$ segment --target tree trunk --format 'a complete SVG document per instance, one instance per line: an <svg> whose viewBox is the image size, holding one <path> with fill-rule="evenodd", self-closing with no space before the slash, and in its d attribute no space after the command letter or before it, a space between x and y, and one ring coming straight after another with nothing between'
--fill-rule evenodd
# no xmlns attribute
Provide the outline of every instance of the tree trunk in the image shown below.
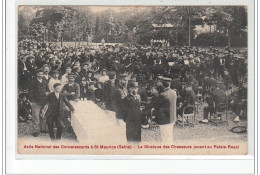
<svg viewBox="0 0 260 175"><path fill-rule="evenodd" d="M188 46L192 45L191 44L191 39L190 26L190 16L188 19Z"/></svg>
<svg viewBox="0 0 260 175"><path fill-rule="evenodd" d="M78 48L80 45L80 34L78 30Z"/></svg>
<svg viewBox="0 0 260 175"><path fill-rule="evenodd" d="M232 46L231 45L230 42L230 33L228 29L227 28L228 40L228 47Z"/></svg>
<svg viewBox="0 0 260 175"><path fill-rule="evenodd" d="M178 44L178 32L176 30L176 47Z"/></svg>
<svg viewBox="0 0 260 175"><path fill-rule="evenodd" d="M61 49L63 46L63 33L61 36Z"/></svg>

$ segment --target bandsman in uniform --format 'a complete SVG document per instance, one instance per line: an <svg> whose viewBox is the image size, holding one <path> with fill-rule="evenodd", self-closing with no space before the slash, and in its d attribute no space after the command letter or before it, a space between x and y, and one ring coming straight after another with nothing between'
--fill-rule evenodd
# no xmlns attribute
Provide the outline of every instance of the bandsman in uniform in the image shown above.
<svg viewBox="0 0 260 175"><path fill-rule="evenodd" d="M173 127L176 121L176 107L177 95L175 91L170 88L172 78L162 77L160 77L159 81L161 81L161 86L162 91L158 97L157 101L154 108L155 108L157 115L156 113L155 119L156 123L160 125L161 136L163 142L173 142Z"/></svg>

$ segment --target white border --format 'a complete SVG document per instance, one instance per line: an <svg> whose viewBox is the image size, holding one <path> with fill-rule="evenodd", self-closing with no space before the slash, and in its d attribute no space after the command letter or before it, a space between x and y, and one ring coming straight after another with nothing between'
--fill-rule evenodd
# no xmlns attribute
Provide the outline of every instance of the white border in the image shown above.
<svg viewBox="0 0 260 175"><path fill-rule="evenodd" d="M211 0L187 0L183 1L179 0L173 1L147 1L141 0L137 1L123 1L116 0L107 2L101 1L65 0L53 1L55 0L7 0L6 5L6 39L6 94L8 94L6 100L6 152L7 156L6 169L7 174L34 173L42 173L40 174L55 173L77 174L86 173L115 173L119 174L124 173L156 173L164 174L173 173L178 174L183 173L188 174L192 173L201 174L207 174L211 173L218 174L222 173L229 174L250 174L254 173L254 128L254 122L253 118L255 109L253 101L255 96L254 91L254 43L254 4L253 0L219 0L215 1ZM17 23L16 21L18 5L47 5L53 5L140 5L232 5L248 5L248 39L248 48L249 58L248 62L249 72L248 87L249 91L248 98L248 114L249 118L248 127L249 128L248 135L249 150L248 155L244 156L88 156L84 155L76 156L37 156L38 160L17 160L16 153L16 122L16 86L16 62L17 64L16 53ZM139 159L137 160L93 160L91 159ZM36 158L36 156L26 156L22 158L32 159ZM54 158L57 160L41 160L46 159ZM74 160L76 159L90 159L88 160ZM62 160L60 159L75 159L73 160ZM158 159L148 161L145 159Z"/></svg>

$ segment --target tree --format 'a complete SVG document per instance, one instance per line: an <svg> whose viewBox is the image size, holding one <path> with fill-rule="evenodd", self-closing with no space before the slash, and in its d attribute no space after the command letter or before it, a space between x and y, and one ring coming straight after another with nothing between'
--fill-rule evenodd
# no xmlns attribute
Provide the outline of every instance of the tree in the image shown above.
<svg viewBox="0 0 260 175"><path fill-rule="evenodd" d="M34 17L35 13L37 9L35 6L19 6L18 11L18 36L21 38L23 38L29 35L29 26L30 22Z"/></svg>
<svg viewBox="0 0 260 175"><path fill-rule="evenodd" d="M228 38L227 43L228 46L231 46L232 40L231 42L232 36L239 36L244 33L247 32L247 11L245 7L241 6L214 6L216 7L211 7L211 11L212 11L211 15L206 18L206 22L210 21L212 25L213 24L216 25L217 32L221 33L227 37ZM233 42L234 44L237 42Z"/></svg>

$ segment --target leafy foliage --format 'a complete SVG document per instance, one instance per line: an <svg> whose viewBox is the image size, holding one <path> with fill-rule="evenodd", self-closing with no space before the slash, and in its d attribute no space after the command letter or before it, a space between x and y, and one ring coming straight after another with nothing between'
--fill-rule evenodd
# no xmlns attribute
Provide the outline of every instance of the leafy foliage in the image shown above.
<svg viewBox="0 0 260 175"><path fill-rule="evenodd" d="M29 35L40 40L54 41L61 40L61 36L64 41L86 41L88 37L93 38L93 42L101 42L102 37L108 42L119 42L135 44L149 45L151 38L169 39L172 46L175 44L182 45L188 45L190 37L191 45L205 45L205 43L212 45L230 45L247 46L247 11L246 7L240 6L172 6L134 7L123 7L118 10L109 9L98 12L93 12L88 7L64 6L25 6L19 10L18 19L18 30L19 36L24 36ZM209 26L210 31L202 33L196 32L196 26ZM172 24L173 28L154 28L151 24Z"/></svg>

